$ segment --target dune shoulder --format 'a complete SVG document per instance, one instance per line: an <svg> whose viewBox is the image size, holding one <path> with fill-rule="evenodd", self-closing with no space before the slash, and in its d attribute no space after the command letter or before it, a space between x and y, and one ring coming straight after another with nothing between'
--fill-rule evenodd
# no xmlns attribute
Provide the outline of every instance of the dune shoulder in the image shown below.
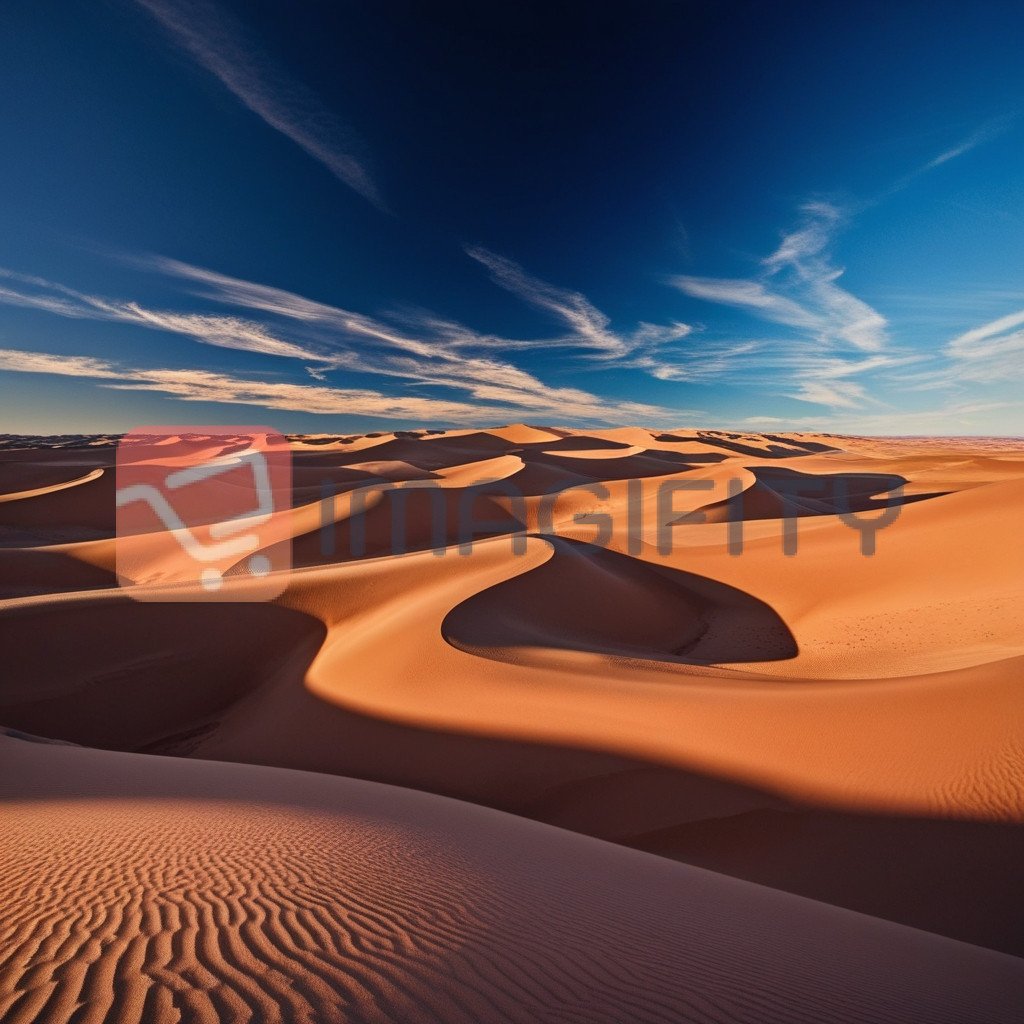
<svg viewBox="0 0 1024 1024"><path fill-rule="evenodd" d="M708 1022L763 1024L791 1021L795 998L805 1019L823 1022L1011 1022L1024 1002L1024 961L453 800L389 786L288 770L107 752L0 737L5 826L0 875L5 911L5 951L0 967L0 1014L9 1022L115 1019L119 1021L250 1020L453 1022L509 1021Z"/></svg>

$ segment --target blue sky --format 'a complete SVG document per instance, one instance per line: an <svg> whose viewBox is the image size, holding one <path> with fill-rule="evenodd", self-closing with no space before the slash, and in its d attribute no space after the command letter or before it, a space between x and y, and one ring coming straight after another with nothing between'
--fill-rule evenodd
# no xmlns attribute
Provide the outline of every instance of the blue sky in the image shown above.
<svg viewBox="0 0 1024 1024"><path fill-rule="evenodd" d="M193 0L69 0L57 10L30 0L7 0L0 52L0 432L120 431L147 424L262 423L287 431L340 432L527 422L882 433L1024 434L1024 9L1018 4L643 3L639 4L287 4Z"/></svg>

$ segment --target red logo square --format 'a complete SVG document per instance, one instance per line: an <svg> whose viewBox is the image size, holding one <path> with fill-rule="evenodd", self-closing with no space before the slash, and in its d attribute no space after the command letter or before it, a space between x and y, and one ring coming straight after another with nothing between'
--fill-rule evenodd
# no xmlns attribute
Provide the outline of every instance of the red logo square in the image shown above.
<svg viewBox="0 0 1024 1024"><path fill-rule="evenodd" d="M116 561L119 584L139 601L266 601L284 592L291 564L291 450L285 436L263 427L141 427L126 434L118 444L116 464Z"/></svg>

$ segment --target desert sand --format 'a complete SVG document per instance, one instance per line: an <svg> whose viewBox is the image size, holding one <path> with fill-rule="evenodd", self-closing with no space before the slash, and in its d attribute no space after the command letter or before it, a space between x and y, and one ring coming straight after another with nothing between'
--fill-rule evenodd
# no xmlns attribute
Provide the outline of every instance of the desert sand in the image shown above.
<svg viewBox="0 0 1024 1024"><path fill-rule="evenodd" d="M261 533L266 554L290 549L294 566L274 601L244 601L258 583L239 560L214 602L175 580L163 538L144 532L114 542L115 437L0 438L0 782L5 829L0 848L0 1020L9 1021L426 1021L1019 1022L1024 1009L1024 591L1024 440L989 438L884 438L629 428L581 430L518 424L490 429L292 437L291 503ZM232 449L230 440L195 436L187 444L208 458ZM136 602L131 586L171 599Z"/></svg>

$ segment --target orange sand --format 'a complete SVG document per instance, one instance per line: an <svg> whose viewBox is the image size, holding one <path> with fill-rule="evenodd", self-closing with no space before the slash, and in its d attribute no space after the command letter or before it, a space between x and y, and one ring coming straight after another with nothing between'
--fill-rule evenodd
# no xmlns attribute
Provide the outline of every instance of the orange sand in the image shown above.
<svg viewBox="0 0 1024 1024"><path fill-rule="evenodd" d="M894 439L626 429L587 432L519 424L492 430L294 438L293 510L274 519L266 544L292 543L296 567L274 603L136 603L114 583L113 441L4 439L0 452L0 722L7 727L84 746L0 739L6 839L0 845L0 1020L649 1021L1012 1021L1024 1005L1024 633L1024 442L995 439ZM157 587L169 577L165 549L145 534L130 538L134 578ZM865 558L859 531L838 515L843 498L861 520L894 515ZM471 549L460 554L460 516L470 507L479 525ZM781 515L794 514L797 553L783 553ZM252 584L240 565L221 596L243 597ZM338 494L326 512L319 502L325 480ZM402 522L405 553L393 553L395 521Z"/></svg>

